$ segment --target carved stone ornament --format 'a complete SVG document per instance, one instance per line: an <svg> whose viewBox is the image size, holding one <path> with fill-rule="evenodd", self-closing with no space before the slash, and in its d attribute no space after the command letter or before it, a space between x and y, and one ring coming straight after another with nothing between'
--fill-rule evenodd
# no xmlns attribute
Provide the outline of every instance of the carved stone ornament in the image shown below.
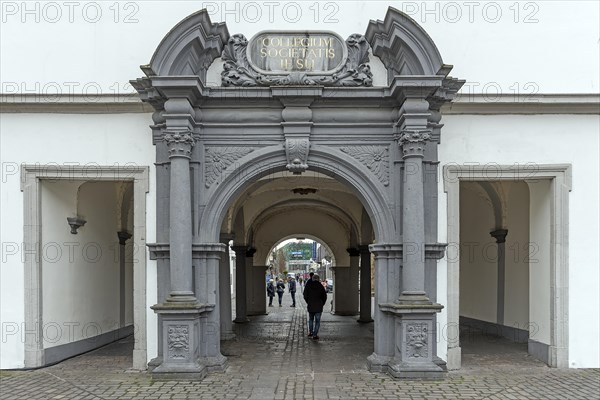
<svg viewBox="0 0 600 400"><path fill-rule="evenodd" d="M205 154L205 185L208 189L217 179L221 177L224 171L237 160L253 151L255 149L248 147L207 147Z"/></svg>
<svg viewBox="0 0 600 400"><path fill-rule="evenodd" d="M383 146L364 145L366 146L347 146L340 148L341 151L358 160L370 170L385 186L389 186L389 161L388 148Z"/></svg>
<svg viewBox="0 0 600 400"><path fill-rule="evenodd" d="M163 138L167 145L170 157L185 157L190 158L193 146L195 145L195 141L191 132L189 131L168 131L164 133Z"/></svg>
<svg viewBox="0 0 600 400"><path fill-rule="evenodd" d="M429 336L427 324L418 323L406 324L406 353L409 359L426 359L428 356L428 336Z"/></svg>
<svg viewBox="0 0 600 400"><path fill-rule="evenodd" d="M240 87L261 86L317 85L321 86L356 87L360 86L371 87L373 75L368 64L370 45L362 34L353 34L345 42L347 49L347 58L342 68L333 73L314 74L309 71L294 71L287 74L267 74L259 72L249 61L247 53L248 41L244 35L238 34L231 36L223 52L224 69L221 74L223 86L236 86Z"/></svg>
<svg viewBox="0 0 600 400"><path fill-rule="evenodd" d="M189 350L189 327L185 325L175 325L168 328L167 344L169 353L168 356L171 359L184 359L188 358Z"/></svg>
<svg viewBox="0 0 600 400"><path fill-rule="evenodd" d="M403 156L422 156L425 148L426 142L431 139L431 129L406 129L395 135L396 142L402 146Z"/></svg>
<svg viewBox="0 0 600 400"><path fill-rule="evenodd" d="M304 172L309 168L307 163L310 144L308 138L286 139L286 154L288 162L286 166L287 169L294 174L300 174Z"/></svg>

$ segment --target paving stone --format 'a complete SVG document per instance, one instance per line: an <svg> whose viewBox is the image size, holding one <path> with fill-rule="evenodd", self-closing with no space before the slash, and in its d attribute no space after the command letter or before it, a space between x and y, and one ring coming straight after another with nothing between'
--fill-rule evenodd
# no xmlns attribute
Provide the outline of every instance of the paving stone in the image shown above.
<svg viewBox="0 0 600 400"><path fill-rule="evenodd" d="M286 307L269 308L269 315L252 317L252 322L235 326L237 339L222 343L222 351L230 359L226 372L212 373L202 381L154 381L149 373L131 372L132 337L47 368L31 371L0 371L0 400L75 399L125 399L129 400L158 399L345 399L488 399L492 400L539 399L600 399L600 369L574 370L552 369L528 356L524 347L500 340L494 341L471 336L464 343L463 369L451 372L441 381L395 380L383 373L372 373L367 370L366 358L373 350L373 324L357 324L354 318L323 314L320 341L316 342L306 337L307 329L306 311L300 303L296 309L289 307L289 296Z"/></svg>

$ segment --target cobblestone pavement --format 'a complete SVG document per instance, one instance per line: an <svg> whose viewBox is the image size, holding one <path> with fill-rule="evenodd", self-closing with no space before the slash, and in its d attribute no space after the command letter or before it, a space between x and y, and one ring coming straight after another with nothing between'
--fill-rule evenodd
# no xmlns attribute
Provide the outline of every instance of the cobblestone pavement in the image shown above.
<svg viewBox="0 0 600 400"><path fill-rule="evenodd" d="M78 399L322 399L600 399L600 370L553 370L527 356L524 348L493 339L471 337L463 343L464 369L448 373L446 379L439 381L395 380L384 374L366 371L366 358L373 349L373 324L357 324L354 317L342 317L324 314L319 343L306 338L306 314L303 307L291 308L287 295L284 307L268 308L269 315L254 318L250 324L236 325L237 339L223 343L222 350L228 358L228 369L222 373L213 373L201 382L177 381L154 381L148 373L130 371L132 343L130 338L50 367L33 371L1 371L0 376L0 399Z"/></svg>

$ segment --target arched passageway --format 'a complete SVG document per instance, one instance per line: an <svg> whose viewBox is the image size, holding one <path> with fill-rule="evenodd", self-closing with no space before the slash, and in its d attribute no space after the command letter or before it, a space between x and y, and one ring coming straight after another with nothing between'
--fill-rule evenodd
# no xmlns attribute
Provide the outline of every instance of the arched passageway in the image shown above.
<svg viewBox="0 0 600 400"><path fill-rule="evenodd" d="M160 250L167 256L158 264L158 303L152 307L158 315L158 354L151 366L155 375L187 374L198 378L227 364L220 350L220 338L234 332L229 323L226 291L230 277L222 255L232 239L236 260L236 322L241 323L264 308L265 253L282 237L301 231L322 238L333 250L337 263L334 279L337 287L348 287L348 291L334 291L335 315L356 315L360 309L370 311L368 289L359 299L358 287L370 287L370 271L358 272L370 265L372 252L376 268L373 353L367 358L370 370L387 372L396 377L442 376L446 365L437 355L436 315L444 307L437 302L437 260L443 256L445 245L437 242L437 147L441 136L440 108L452 100L464 82L448 76L452 66L444 64L436 47L424 30L406 15L390 7L384 21L370 21L365 35L353 34L345 41L334 33L306 33L322 37L321 43L337 43L339 66L325 71L264 71L252 66L247 56L254 48L242 34L230 35L225 24L212 24L205 10L189 16L167 34L148 65L143 67L147 77L131 82L143 98L155 108L152 129L157 152L157 244L151 246L154 253ZM208 78L219 74L222 85L207 87ZM362 321L369 322L372 316L361 314ZM271 32L286 38L293 33ZM379 71L375 78L370 63Z"/></svg>

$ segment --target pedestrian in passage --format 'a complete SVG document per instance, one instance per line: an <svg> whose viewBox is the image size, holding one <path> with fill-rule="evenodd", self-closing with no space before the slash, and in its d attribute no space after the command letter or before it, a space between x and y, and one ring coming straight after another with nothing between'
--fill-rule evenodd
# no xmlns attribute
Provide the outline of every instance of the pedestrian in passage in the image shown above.
<svg viewBox="0 0 600 400"><path fill-rule="evenodd" d="M307 309L309 313L309 332L308 337L312 337L313 340L319 340L318 334L320 327L320 322L324 306L327 299L327 292L319 282L319 275L315 274L312 277L312 282L307 282L304 289L303 296L307 304Z"/></svg>
<svg viewBox="0 0 600 400"><path fill-rule="evenodd" d="M267 285L267 294L269 298L269 307L273 307L273 299L275 296L275 291L274 280L272 279L270 279L268 284Z"/></svg>
<svg viewBox="0 0 600 400"><path fill-rule="evenodd" d="M282 307L282 302L283 294L285 290L285 285L282 279L279 279L279 280L276 286L277 296L278 294L279 307Z"/></svg>
<svg viewBox="0 0 600 400"><path fill-rule="evenodd" d="M288 286L288 290L291 296L293 304L292 303L291 307L296 307L296 301L295 297L296 291L296 282L294 278L293 277L289 279Z"/></svg>

